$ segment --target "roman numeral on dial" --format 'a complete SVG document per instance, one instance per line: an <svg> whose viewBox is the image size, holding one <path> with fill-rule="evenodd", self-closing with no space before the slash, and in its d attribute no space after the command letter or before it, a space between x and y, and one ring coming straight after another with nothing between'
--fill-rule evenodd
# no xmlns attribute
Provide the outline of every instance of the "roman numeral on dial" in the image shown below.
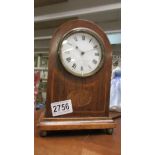
<svg viewBox="0 0 155 155"><path fill-rule="evenodd" d="M69 42L66 43L71 46L73 45Z"/></svg>
<svg viewBox="0 0 155 155"><path fill-rule="evenodd" d="M97 48L99 46L97 45L96 45L92 48Z"/></svg>
<svg viewBox="0 0 155 155"><path fill-rule="evenodd" d="M76 35L74 38L75 41L78 41Z"/></svg>
<svg viewBox="0 0 155 155"><path fill-rule="evenodd" d="M85 36L83 34L82 36L82 40L85 40Z"/></svg>
<svg viewBox="0 0 155 155"><path fill-rule="evenodd" d="M99 53L95 53L95 56L99 56Z"/></svg>
<svg viewBox="0 0 155 155"><path fill-rule="evenodd" d="M83 71L83 66L81 66L81 71Z"/></svg>
<svg viewBox="0 0 155 155"><path fill-rule="evenodd" d="M89 44L92 40L92 37L89 41Z"/></svg>
<svg viewBox="0 0 155 155"><path fill-rule="evenodd" d="M69 54L70 53L69 49L68 51L64 51L65 54Z"/></svg>
<svg viewBox="0 0 155 155"><path fill-rule="evenodd" d="M91 61L95 64L97 64L97 61L94 59Z"/></svg>
<svg viewBox="0 0 155 155"><path fill-rule="evenodd" d="M74 68L76 68L76 64L74 63L72 66L72 68L76 69Z"/></svg>
<svg viewBox="0 0 155 155"><path fill-rule="evenodd" d="M71 61L71 58L69 57L65 59L69 62Z"/></svg>

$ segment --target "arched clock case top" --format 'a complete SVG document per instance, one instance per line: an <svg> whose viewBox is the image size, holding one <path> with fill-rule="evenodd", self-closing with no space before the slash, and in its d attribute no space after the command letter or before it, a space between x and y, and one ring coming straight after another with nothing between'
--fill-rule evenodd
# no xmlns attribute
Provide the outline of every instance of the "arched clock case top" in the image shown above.
<svg viewBox="0 0 155 155"><path fill-rule="evenodd" d="M60 26L55 32L52 37L48 65L48 76L47 93L46 110L42 115L40 119L39 127L41 131L56 130L63 130L92 129L110 129L115 127L116 125L113 120L109 116L109 107L110 85L111 78L112 58L112 49L108 39L106 35L101 28L94 23L86 20L82 20L78 19L78 20L69 21ZM83 76L73 73L65 68L65 67L61 60L61 54L60 52L61 44L65 37L67 37L76 32L82 32L87 33L93 36L98 42L101 48L101 60L98 66L94 71L87 74ZM51 103L65 100L69 99L72 101L73 111L72 113L54 117L51 110ZM60 121L63 121L62 125ZM61 124L58 125L57 122ZM52 123L55 122L55 124Z"/></svg>

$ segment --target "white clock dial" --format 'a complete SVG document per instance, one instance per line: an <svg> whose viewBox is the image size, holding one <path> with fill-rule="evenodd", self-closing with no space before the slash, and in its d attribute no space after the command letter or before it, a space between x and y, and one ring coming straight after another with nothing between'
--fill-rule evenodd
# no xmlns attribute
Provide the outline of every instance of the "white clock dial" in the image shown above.
<svg viewBox="0 0 155 155"><path fill-rule="evenodd" d="M103 62L103 48L102 48L100 43L99 42L99 38L91 33L93 32L89 33L88 31L75 31L65 36L60 46L60 58L62 63L66 70L73 74L77 76L84 77L92 75L98 71L101 66Z"/></svg>

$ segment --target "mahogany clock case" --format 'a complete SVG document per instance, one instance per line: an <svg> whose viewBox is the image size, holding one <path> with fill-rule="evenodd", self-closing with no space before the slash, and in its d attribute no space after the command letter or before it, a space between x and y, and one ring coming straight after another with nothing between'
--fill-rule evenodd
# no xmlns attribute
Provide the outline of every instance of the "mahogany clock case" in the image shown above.
<svg viewBox="0 0 155 155"><path fill-rule="evenodd" d="M94 23L89 21L83 20L73 20L66 23L59 27L52 37L51 43L51 47L49 56L48 71L47 96L46 108L45 113L42 113L38 125L40 131L40 135L46 135L46 131L63 130L74 130L97 129L106 129L111 135L113 130L116 126L116 124L109 116L109 106L110 84L111 78L112 56L112 50L108 39L105 33ZM84 28L88 29L98 35L100 39L100 43L104 46L104 61L101 67L97 72L90 76L84 78L73 75L66 70L60 61L59 52L59 46L64 35L77 28ZM53 117L51 107L51 103L61 101L67 100L71 99L72 104L73 108L73 112L68 114Z"/></svg>
<svg viewBox="0 0 155 155"><path fill-rule="evenodd" d="M109 104L110 82L111 76L112 54L112 50L109 42L105 33L94 23L89 21L83 20L72 20L60 26L52 37L51 46L49 57L48 72L48 83L47 94L46 113L46 117L53 117L51 111L50 103L60 101L71 99L73 107L73 113L64 115L58 117L72 117L95 116L108 116L109 112ZM80 27L88 29L95 32L99 37L102 44L104 48L104 61L99 71L93 75L88 77L82 78L73 75L66 71L62 65L60 61L59 54L58 55L59 45L64 35L73 30Z"/></svg>

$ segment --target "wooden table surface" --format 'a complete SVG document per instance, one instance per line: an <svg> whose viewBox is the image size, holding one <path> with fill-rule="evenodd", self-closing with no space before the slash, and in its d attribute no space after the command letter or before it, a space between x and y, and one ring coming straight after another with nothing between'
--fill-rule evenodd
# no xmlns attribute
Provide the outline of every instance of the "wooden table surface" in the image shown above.
<svg viewBox="0 0 155 155"><path fill-rule="evenodd" d="M113 135L107 135L100 131L80 131L56 132L50 133L50 135L44 138L39 136L38 129L36 128L36 124L39 118L41 111L38 110L34 112L34 119L35 117L34 124L34 155L120 155L121 149L121 119L119 118L115 119L116 123L117 121L117 126L114 130L114 131Z"/></svg>

